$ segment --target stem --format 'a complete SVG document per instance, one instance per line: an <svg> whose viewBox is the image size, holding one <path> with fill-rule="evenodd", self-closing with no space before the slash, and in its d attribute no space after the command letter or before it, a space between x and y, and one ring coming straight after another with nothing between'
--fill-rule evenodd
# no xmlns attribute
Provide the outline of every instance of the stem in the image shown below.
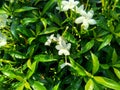
<svg viewBox="0 0 120 90"><path fill-rule="evenodd" d="M65 54L65 63L67 63L67 56Z"/></svg>

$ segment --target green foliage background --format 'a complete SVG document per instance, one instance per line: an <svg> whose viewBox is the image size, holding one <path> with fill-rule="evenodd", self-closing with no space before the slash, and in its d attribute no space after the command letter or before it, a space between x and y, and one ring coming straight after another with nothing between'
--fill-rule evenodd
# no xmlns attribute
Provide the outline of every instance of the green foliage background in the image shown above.
<svg viewBox="0 0 120 90"><path fill-rule="evenodd" d="M88 30L82 30L80 26L75 24L74 21L77 16L78 15L73 12L68 11L67 14L68 16L63 12L56 10L57 3L62 0L0 0L0 14L7 14L9 22L7 23L6 27L0 30L7 38L7 45L0 48L0 90L113 90L120 90L120 51L119 53L120 47L120 0L101 0L100 4L97 0L89 0L85 1L83 0L79 0L80 5L84 4L87 10L94 9L94 18L97 22L97 25L90 26ZM46 37L54 33L55 34L60 33L66 40L72 44L70 51L71 55L66 58L71 65L72 66L67 66L63 68L59 67L64 63L65 58L64 55L59 56L57 51L54 47L54 43L49 47L44 45L47 39Z"/></svg>

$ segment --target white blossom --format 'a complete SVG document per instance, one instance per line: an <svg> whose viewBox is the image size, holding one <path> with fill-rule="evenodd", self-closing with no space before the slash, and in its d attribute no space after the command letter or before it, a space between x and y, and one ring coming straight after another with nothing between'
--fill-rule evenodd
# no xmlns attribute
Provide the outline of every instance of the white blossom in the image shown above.
<svg viewBox="0 0 120 90"><path fill-rule="evenodd" d="M76 6L76 12L80 14L81 16L76 19L75 22L77 24L78 24L82 23L81 27L82 26L85 30L88 29L89 25L93 25L96 24L96 21L93 19L92 18L94 14L94 12L95 11L91 10L87 12L86 13L83 6L80 6L78 9Z"/></svg>
<svg viewBox="0 0 120 90"><path fill-rule="evenodd" d="M6 37L4 36L0 33L0 47L5 46L7 43Z"/></svg>
<svg viewBox="0 0 120 90"><path fill-rule="evenodd" d="M72 0L67 1L65 0L64 0L60 2L62 3L61 4L60 7L56 7L56 9L63 11L66 11L70 9L73 10L75 6L78 6L76 5L80 2Z"/></svg>
<svg viewBox="0 0 120 90"><path fill-rule="evenodd" d="M70 52L69 51L71 47L71 43L67 43L64 39L62 39L61 35L59 38L58 45L55 46L56 49L59 50L58 53L58 55L63 55L64 53L65 56L70 55Z"/></svg>
<svg viewBox="0 0 120 90"><path fill-rule="evenodd" d="M56 41L56 37L55 39L54 34L50 35L52 36L47 37L47 41L45 43L46 46L51 46L49 45L53 42L51 41Z"/></svg>
<svg viewBox="0 0 120 90"><path fill-rule="evenodd" d="M9 17L5 14L0 14L0 29L4 28L5 27L7 22L7 17Z"/></svg>

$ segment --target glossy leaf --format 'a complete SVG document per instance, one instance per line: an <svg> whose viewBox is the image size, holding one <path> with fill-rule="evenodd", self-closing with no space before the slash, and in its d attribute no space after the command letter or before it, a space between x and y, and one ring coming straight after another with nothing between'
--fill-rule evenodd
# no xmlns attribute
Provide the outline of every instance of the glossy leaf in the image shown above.
<svg viewBox="0 0 120 90"><path fill-rule="evenodd" d="M92 40L88 42L87 43L83 48L82 46L81 53L84 53L91 49L94 45L94 40Z"/></svg>
<svg viewBox="0 0 120 90"><path fill-rule="evenodd" d="M120 80L120 70L116 69L118 68L113 68L116 75Z"/></svg>
<svg viewBox="0 0 120 90"><path fill-rule="evenodd" d="M27 57L25 54L17 51L11 51L9 52L10 54L13 58L22 59L26 59Z"/></svg>
<svg viewBox="0 0 120 90"><path fill-rule="evenodd" d="M3 74L11 78L16 78L16 76L14 72L9 70L8 72L8 70L4 71L6 70L2 71Z"/></svg>
<svg viewBox="0 0 120 90"><path fill-rule="evenodd" d="M34 58L34 60L42 62L46 62L57 61L57 59L55 59L52 55L48 55L40 54L38 56L37 54Z"/></svg>
<svg viewBox="0 0 120 90"><path fill-rule="evenodd" d="M114 48L112 55L112 62L113 64L116 63L118 57L115 49Z"/></svg>
<svg viewBox="0 0 120 90"><path fill-rule="evenodd" d="M47 10L49 10L50 7L54 4L56 0L49 0L46 4L43 9L42 14L43 16L45 14Z"/></svg>
<svg viewBox="0 0 120 90"><path fill-rule="evenodd" d="M34 39L35 41L35 37L31 37L28 39L28 43L31 44Z"/></svg>
<svg viewBox="0 0 120 90"><path fill-rule="evenodd" d="M94 88L94 83L92 79L89 79L86 84L85 86L85 90L93 90Z"/></svg>
<svg viewBox="0 0 120 90"><path fill-rule="evenodd" d="M54 86L52 90L59 90L59 87L60 83L58 83L58 84Z"/></svg>
<svg viewBox="0 0 120 90"><path fill-rule="evenodd" d="M41 18L41 21L43 25L45 30L46 30L47 24L48 23L46 19L45 18Z"/></svg>
<svg viewBox="0 0 120 90"><path fill-rule="evenodd" d="M91 53L92 61L93 66L92 69L92 74L94 74L98 71L99 67L99 62L98 58L95 54Z"/></svg>
<svg viewBox="0 0 120 90"><path fill-rule="evenodd" d="M28 25L29 23L33 23L37 21L37 18L25 18L20 22L24 25Z"/></svg>
<svg viewBox="0 0 120 90"><path fill-rule="evenodd" d="M35 71L37 62L35 61L34 61L31 66L31 69L28 70L26 78L28 79L32 76Z"/></svg>
<svg viewBox="0 0 120 90"><path fill-rule="evenodd" d="M27 63L27 67L32 70L31 65L32 67L31 63L31 59L28 59Z"/></svg>
<svg viewBox="0 0 120 90"><path fill-rule="evenodd" d="M24 88L24 82L19 82L16 88L16 90L23 90Z"/></svg>
<svg viewBox="0 0 120 90"><path fill-rule="evenodd" d="M112 39L112 35L107 35L104 39L102 44L100 46L98 50L99 50L106 46L110 43Z"/></svg>
<svg viewBox="0 0 120 90"><path fill-rule="evenodd" d="M77 44L76 38L74 37L75 36L68 32L65 32L63 35L64 38L72 43Z"/></svg>
<svg viewBox="0 0 120 90"><path fill-rule="evenodd" d="M100 84L111 89L118 90L120 89L120 84L111 79L105 77L95 76L94 77L95 81Z"/></svg>
<svg viewBox="0 0 120 90"><path fill-rule="evenodd" d="M48 27L48 29L47 27L45 31L44 29L44 31L40 33L40 35L49 34L55 32L59 30L59 28L55 27Z"/></svg>
<svg viewBox="0 0 120 90"><path fill-rule="evenodd" d="M33 89L34 90L47 90L45 86L40 82L36 81L32 81L32 85L31 85Z"/></svg>
<svg viewBox="0 0 120 90"><path fill-rule="evenodd" d="M18 13L28 11L35 9L38 9L34 7L29 7L25 6L21 8L15 10L14 12L20 12Z"/></svg>
<svg viewBox="0 0 120 90"><path fill-rule="evenodd" d="M84 68L76 62L70 57L69 58L71 65L71 66L76 72L77 70L78 75L82 76L86 76L86 72Z"/></svg>

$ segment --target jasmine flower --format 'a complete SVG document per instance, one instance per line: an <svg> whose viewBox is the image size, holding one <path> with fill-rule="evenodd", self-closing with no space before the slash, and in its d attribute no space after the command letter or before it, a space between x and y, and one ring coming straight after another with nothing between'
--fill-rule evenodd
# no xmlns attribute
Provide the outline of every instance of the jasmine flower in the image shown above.
<svg viewBox="0 0 120 90"><path fill-rule="evenodd" d="M50 35L52 36L47 37L47 41L45 43L46 46L51 46L49 45L53 42L51 41L56 41L56 37L55 39L54 34Z"/></svg>
<svg viewBox="0 0 120 90"><path fill-rule="evenodd" d="M73 10L75 6L78 6L76 5L80 2L72 0L67 1L65 0L64 0L60 2L62 3L61 4L60 7L56 7L56 9L63 11L66 11L70 9Z"/></svg>
<svg viewBox="0 0 120 90"><path fill-rule="evenodd" d="M80 12L78 9L77 13L78 12L82 15L76 19L75 22L77 24L83 23L82 24L81 26L86 30L88 29L89 25L93 25L96 24L96 21L93 19L92 18L94 14L93 10L88 11L87 14L83 9L82 11L82 6Z"/></svg>
<svg viewBox="0 0 120 90"><path fill-rule="evenodd" d="M55 46L56 49L59 50L58 55L66 55L64 56L70 55L70 52L69 51L71 47L71 43L67 43L65 40L60 37L59 38L58 45Z"/></svg>

